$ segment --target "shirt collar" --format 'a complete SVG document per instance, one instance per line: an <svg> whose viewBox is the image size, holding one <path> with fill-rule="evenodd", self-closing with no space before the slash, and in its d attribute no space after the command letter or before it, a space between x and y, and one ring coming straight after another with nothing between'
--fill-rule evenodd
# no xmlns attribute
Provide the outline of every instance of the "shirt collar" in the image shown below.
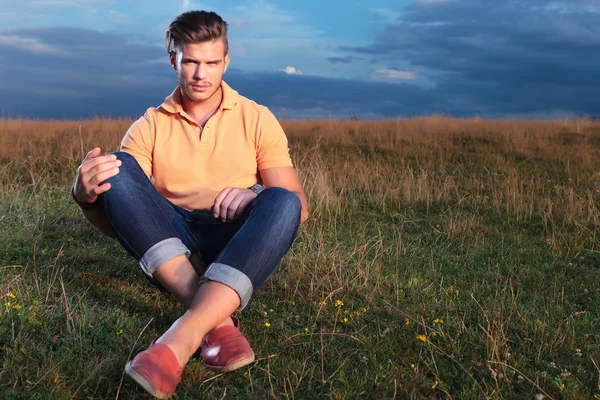
<svg viewBox="0 0 600 400"><path fill-rule="evenodd" d="M169 96L167 96L160 107L170 113L184 113L181 101L181 92L178 86ZM227 110L233 109L238 102L238 92L231 88L225 81L221 81L221 87L223 92L223 96L220 109Z"/></svg>

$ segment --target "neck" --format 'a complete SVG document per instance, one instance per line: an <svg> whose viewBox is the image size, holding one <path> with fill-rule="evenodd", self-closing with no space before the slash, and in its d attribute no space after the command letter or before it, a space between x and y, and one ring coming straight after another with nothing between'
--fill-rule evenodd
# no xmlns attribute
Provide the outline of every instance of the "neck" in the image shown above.
<svg viewBox="0 0 600 400"><path fill-rule="evenodd" d="M206 122L217 110L222 102L223 94L222 87L219 87L216 93L209 98L200 102L195 102L184 96L182 96L182 106L183 110L197 122L200 126L204 126Z"/></svg>

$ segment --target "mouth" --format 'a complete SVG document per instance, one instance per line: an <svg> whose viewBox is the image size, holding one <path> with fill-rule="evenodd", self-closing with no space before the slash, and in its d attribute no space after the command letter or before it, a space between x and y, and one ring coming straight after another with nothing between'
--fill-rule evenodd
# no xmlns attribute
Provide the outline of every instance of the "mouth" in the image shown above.
<svg viewBox="0 0 600 400"><path fill-rule="evenodd" d="M207 90L210 86L206 85L194 85L192 84L191 86L193 90L199 92L203 92Z"/></svg>

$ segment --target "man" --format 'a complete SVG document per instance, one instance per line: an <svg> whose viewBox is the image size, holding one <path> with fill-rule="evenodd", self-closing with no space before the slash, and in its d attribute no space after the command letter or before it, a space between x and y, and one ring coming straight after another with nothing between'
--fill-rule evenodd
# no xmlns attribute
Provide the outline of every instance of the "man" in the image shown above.
<svg viewBox="0 0 600 400"><path fill-rule="evenodd" d="M159 108L151 108L130 127L121 144L121 151L103 155L98 147L87 155L78 169L72 193L87 219L107 235L117 238L127 251L138 260L143 271L150 282L176 296L188 309L164 334L126 365L126 373L156 398L167 398L173 393L188 360L199 350L207 367L222 372L233 370L253 362L254 353L238 328L238 320L229 316L246 306L253 291L263 284L289 249L299 227L308 217L306 198L291 162L286 136L271 112L234 91L221 79L229 64L227 25L215 12L194 11L181 14L171 23L166 33L165 42L171 65L176 72L178 86ZM209 265L204 272L200 264Z"/></svg>

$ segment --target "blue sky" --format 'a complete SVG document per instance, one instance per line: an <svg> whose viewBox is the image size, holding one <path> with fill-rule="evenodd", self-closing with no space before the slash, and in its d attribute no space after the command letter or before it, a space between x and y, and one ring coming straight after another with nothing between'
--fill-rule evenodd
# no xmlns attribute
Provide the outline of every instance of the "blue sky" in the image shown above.
<svg viewBox="0 0 600 400"><path fill-rule="evenodd" d="M366 119L392 118L439 114L463 117L514 118L565 118L583 115L600 115L600 0L379 0L231 1L53 0L0 1L0 108L5 115L33 118L84 118L96 115L138 116L151 106L157 106L173 88L176 82L163 46L164 31L178 13L196 8L217 11L229 24L231 63L224 79L240 93L269 107L280 118L348 118L355 115Z"/></svg>

